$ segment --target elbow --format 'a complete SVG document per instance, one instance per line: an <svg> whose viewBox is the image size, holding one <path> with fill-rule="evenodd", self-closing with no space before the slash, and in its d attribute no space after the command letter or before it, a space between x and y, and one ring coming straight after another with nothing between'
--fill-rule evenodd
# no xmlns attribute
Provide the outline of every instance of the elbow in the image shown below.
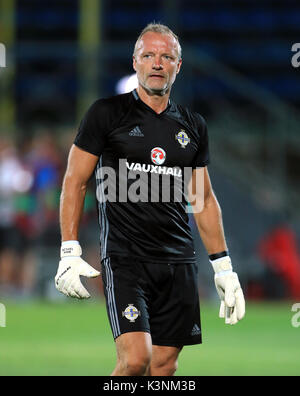
<svg viewBox="0 0 300 396"><path fill-rule="evenodd" d="M74 175L70 174L66 174L63 181L62 190L62 195L70 193L81 192L86 192L87 188L87 181L78 179Z"/></svg>
<svg viewBox="0 0 300 396"><path fill-rule="evenodd" d="M219 204L215 194L212 189L211 189L208 194L204 197L204 209L207 208L216 207L220 214L221 214L221 208Z"/></svg>

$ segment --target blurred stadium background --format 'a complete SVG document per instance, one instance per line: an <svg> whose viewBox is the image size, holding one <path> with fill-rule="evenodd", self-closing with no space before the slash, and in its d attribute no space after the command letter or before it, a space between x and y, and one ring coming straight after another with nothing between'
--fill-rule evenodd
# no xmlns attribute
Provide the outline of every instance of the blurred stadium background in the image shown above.
<svg viewBox="0 0 300 396"><path fill-rule="evenodd" d="M300 41L300 5L299 1L217 0L54 0L47 2L39 0L0 0L0 42L6 46L6 68L0 68L0 302L6 306L6 327L0 328L0 375L108 375L115 362L114 346L105 313L101 280L85 282L93 297L89 302L69 301L57 292L53 282L59 258L60 237L58 218L59 195L68 153L80 120L87 108L95 99L117 94L120 80L133 74L131 58L135 39L146 24L153 21L165 23L178 34L183 48L183 68L172 90L172 99L201 113L207 121L210 139L211 163L209 169L214 188L222 208L225 230L233 264L239 275L247 301L248 313L244 321L234 327L227 327L217 318L218 306L212 271L192 218L191 225L195 236L199 269L199 288L201 297L204 344L198 347L187 347L182 353L178 375L300 375L300 329L292 326L292 304L300 301L300 253L299 248L300 222L300 115L300 69L292 66L292 45ZM85 204L80 237L85 259L96 268L100 267L98 255L98 228L94 187L92 180Z"/></svg>

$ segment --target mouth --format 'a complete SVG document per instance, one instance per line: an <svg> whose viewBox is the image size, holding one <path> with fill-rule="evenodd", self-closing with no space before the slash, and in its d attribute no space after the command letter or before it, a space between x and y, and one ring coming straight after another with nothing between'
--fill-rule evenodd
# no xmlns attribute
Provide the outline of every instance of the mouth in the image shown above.
<svg viewBox="0 0 300 396"><path fill-rule="evenodd" d="M154 74L150 74L149 77L154 78L162 79L165 77L162 75Z"/></svg>

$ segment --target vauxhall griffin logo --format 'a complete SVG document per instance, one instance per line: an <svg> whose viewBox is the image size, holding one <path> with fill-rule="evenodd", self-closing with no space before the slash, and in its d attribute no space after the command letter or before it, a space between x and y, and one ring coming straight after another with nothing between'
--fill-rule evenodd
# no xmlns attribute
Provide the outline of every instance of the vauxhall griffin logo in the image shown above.
<svg viewBox="0 0 300 396"><path fill-rule="evenodd" d="M162 165L165 161L166 157L166 153L165 152L162 148L158 147L156 147L151 150L151 158L152 162L156 165Z"/></svg>
<svg viewBox="0 0 300 396"><path fill-rule="evenodd" d="M6 50L4 44L0 43L0 67L6 67Z"/></svg>

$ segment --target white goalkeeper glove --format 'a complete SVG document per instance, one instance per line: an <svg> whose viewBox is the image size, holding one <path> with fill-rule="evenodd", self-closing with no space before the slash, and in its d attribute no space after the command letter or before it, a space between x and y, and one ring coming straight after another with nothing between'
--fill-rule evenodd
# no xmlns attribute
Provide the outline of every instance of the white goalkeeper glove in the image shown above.
<svg viewBox="0 0 300 396"><path fill-rule="evenodd" d="M231 260L229 256L224 257L215 259L216 260L210 260L210 264L211 263L215 272L214 281L215 279L215 285L219 296L221 300L219 315L220 318L225 318L225 324L235 324L244 317L245 313L245 302L243 292L239 282L238 275L234 272L232 270Z"/></svg>
<svg viewBox="0 0 300 396"><path fill-rule="evenodd" d="M61 251L61 258L55 278L55 285L58 290L67 296L74 297L79 299L91 297L80 281L80 276L85 276L89 278L93 278L99 276L100 272L96 270L81 258L82 251L78 241L66 241L62 242Z"/></svg>

